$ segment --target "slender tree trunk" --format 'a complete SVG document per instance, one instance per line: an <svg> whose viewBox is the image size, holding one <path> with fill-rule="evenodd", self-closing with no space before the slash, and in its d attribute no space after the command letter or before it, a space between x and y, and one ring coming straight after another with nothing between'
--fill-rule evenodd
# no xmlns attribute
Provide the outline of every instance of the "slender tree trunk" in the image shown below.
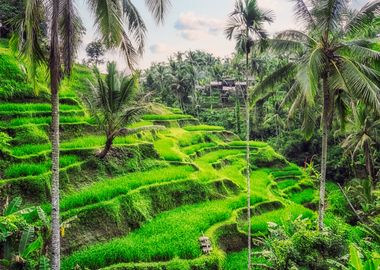
<svg viewBox="0 0 380 270"><path fill-rule="evenodd" d="M105 158L108 153L111 149L112 148L113 140L115 138L111 137L107 137L106 143L104 148L103 149L97 156L102 159Z"/></svg>
<svg viewBox="0 0 380 270"><path fill-rule="evenodd" d="M369 143L367 140L364 144L364 148L365 162L367 173L369 178L373 185L374 185L375 177L374 169L372 155Z"/></svg>
<svg viewBox="0 0 380 270"><path fill-rule="evenodd" d="M247 195L247 208L248 230L248 270L252 269L252 252L251 221L251 191L250 168L250 111L249 96L248 92L249 88L249 57L248 46L247 44L246 53L246 99L245 103L246 113L246 165ZM248 39L248 26L246 32Z"/></svg>
<svg viewBox="0 0 380 270"><path fill-rule="evenodd" d="M51 34L50 63L51 96L52 110L52 162L52 180L51 187L52 209L51 216L52 214L52 257L51 261L53 270L60 270L60 214L59 203L60 199L59 182L59 111L59 94L60 72L60 64L59 47L58 30L59 0L53 0Z"/></svg>
<svg viewBox="0 0 380 270"><path fill-rule="evenodd" d="M327 161L328 143L328 139L330 124L332 118L331 113L332 113L331 108L331 101L329 89L328 84L328 74L323 77L323 101L322 124L322 145L321 164L320 187L319 211L318 226L321 231L324 227L324 218L326 203L326 188L325 190L326 182Z"/></svg>

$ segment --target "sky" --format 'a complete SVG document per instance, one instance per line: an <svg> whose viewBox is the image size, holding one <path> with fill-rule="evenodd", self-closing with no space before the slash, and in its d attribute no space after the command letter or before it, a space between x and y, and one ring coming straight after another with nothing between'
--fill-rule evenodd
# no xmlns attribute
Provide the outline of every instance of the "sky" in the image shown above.
<svg viewBox="0 0 380 270"><path fill-rule="evenodd" d="M178 51L183 51L200 49L214 54L215 56L222 57L230 56L233 52L235 46L234 41L227 40L223 32L228 19L228 15L234 8L234 0L171 0L171 7L167 15L163 25L157 26L145 5L145 1L141 0L132 0L140 12L146 23L148 30L144 55L139 59L138 68L143 69L148 68L153 62L162 62L167 60L169 56ZM300 25L296 21L293 16L293 3L289 0L258 0L258 3L261 8L273 10L275 17L275 21L271 24L266 26L267 31L271 34L287 29L300 29ZM97 39L96 31L93 26L94 20L84 0L75 0L80 15L87 31L80 48L78 52L78 61L80 62L86 57L85 48L89 42ZM120 70L126 69L126 65L121 54L116 51L111 51L106 54L105 60L110 61L116 61ZM352 4L358 7L363 5L368 1L364 0L352 0Z"/></svg>

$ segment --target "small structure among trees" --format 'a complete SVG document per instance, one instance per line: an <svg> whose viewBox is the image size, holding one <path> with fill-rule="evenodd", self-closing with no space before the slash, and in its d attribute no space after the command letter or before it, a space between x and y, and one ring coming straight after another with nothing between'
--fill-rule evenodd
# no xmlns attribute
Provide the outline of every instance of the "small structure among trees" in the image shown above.
<svg viewBox="0 0 380 270"><path fill-rule="evenodd" d="M234 79L228 78L217 81L212 81L209 86L209 96L214 95L215 91L219 94L220 98L220 100L223 104L227 104L232 102L233 101L238 98L239 100L243 101L246 97L246 82L241 82ZM230 97L236 97L232 100L230 100Z"/></svg>

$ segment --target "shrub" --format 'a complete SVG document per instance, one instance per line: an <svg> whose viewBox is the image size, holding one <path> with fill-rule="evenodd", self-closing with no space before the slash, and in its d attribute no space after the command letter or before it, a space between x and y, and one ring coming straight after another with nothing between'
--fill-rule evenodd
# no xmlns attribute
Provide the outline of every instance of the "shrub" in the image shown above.
<svg viewBox="0 0 380 270"><path fill-rule="evenodd" d="M322 270L335 269L337 264L345 264L347 259L343 256L347 253L347 243L344 234L340 231L334 228L327 229L321 232L313 230L310 220L298 218L293 222L289 222L281 226L275 224L271 224L269 229L270 233L265 243L264 249L260 254L266 258L271 266L275 269L318 269Z"/></svg>

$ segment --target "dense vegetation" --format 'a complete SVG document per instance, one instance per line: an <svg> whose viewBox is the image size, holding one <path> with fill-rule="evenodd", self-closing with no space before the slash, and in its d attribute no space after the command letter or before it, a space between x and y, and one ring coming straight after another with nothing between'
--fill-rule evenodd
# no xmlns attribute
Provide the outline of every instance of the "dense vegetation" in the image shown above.
<svg viewBox="0 0 380 270"><path fill-rule="evenodd" d="M252 269L378 269L380 265L380 209L379 200L380 150L379 133L380 84L378 31L380 2L372 1L359 11L352 11L344 0L295 1L296 14L305 26L304 32L286 31L271 39L266 35L264 24L273 20L271 12L259 9L255 0L238 1L226 30L227 38L237 38L236 52L230 58L220 59L201 51L178 52L165 63L158 63L143 72L127 76L117 71L116 63L108 63L107 74L101 74L95 66L101 64L104 50L124 43L127 36L120 16L129 14L128 25L138 47L123 48L131 66L141 50L146 29L134 6L116 1L114 17L106 18L100 5L95 8L102 39L89 46L90 62L73 65L74 51L53 50L57 44L46 45L46 35L60 35L60 42L78 42L82 30L77 12L76 34L68 38L64 24L58 23L55 34L45 30L50 21L42 6L24 6L20 1L0 2L0 18L11 15L23 17L26 21L35 15L38 23L24 26L25 39L17 40L13 23L0 27L10 38L0 42L0 269L139 269L168 270L247 269L247 258ZM224 92L215 85L215 81L227 83L235 80L248 83L247 91ZM167 2L163 0L161 8L147 0L148 7L159 23L163 19ZM202 235L210 238L212 250L209 254L203 253L198 240ZM41 55L30 55L31 37L41 51ZM58 1L53 0L51 12L63 10ZM62 67L53 65L55 57L64 59ZM50 56L50 77L46 76L46 60ZM27 36L29 30L39 30L35 36ZM109 29L111 21L122 24ZM60 82L55 93L51 83ZM62 73L54 80L54 70Z"/></svg>

